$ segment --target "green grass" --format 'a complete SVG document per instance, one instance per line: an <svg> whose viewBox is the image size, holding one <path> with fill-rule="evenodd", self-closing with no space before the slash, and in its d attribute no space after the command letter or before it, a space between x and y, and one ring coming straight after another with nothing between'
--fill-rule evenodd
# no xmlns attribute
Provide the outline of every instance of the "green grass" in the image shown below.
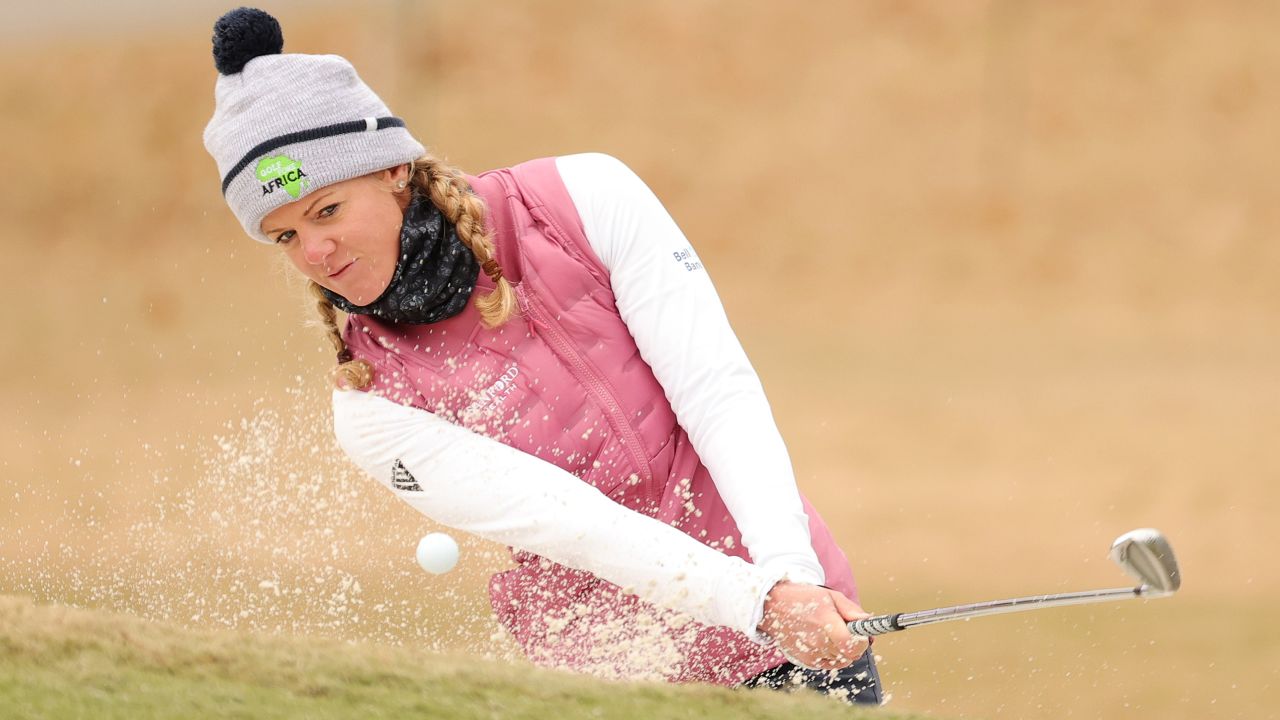
<svg viewBox="0 0 1280 720"><path fill-rule="evenodd" d="M714 687L610 683L573 675L458 656L444 656L406 648L295 637L264 636L224 631L193 631L119 615L54 606L38 606L25 599L0 596L0 707L5 718L394 718L551 718L569 720L576 718L908 718L879 709L861 711L808 693L784 694L767 691L737 691Z"/></svg>

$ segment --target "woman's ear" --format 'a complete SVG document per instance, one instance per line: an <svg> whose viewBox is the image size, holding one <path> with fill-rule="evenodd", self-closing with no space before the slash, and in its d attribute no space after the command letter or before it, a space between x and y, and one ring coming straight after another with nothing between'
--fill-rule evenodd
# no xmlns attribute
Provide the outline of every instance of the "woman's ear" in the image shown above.
<svg viewBox="0 0 1280 720"><path fill-rule="evenodd" d="M406 208L410 200L411 192L408 187L410 178L409 165L406 164L384 169L377 172L375 176L380 183L395 196L402 208Z"/></svg>
<svg viewBox="0 0 1280 720"><path fill-rule="evenodd" d="M377 181L388 189L394 192L402 190L407 187L409 180L409 166L406 164L383 169L375 172L371 174Z"/></svg>
<svg viewBox="0 0 1280 720"><path fill-rule="evenodd" d="M393 189L398 190L402 189L408 185L409 177L409 164L404 164L385 169L381 172L384 180L390 184Z"/></svg>

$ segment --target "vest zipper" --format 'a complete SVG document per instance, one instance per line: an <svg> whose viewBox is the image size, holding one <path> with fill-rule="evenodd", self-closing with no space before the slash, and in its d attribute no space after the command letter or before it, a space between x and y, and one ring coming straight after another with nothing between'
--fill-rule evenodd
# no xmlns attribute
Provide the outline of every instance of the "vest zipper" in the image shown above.
<svg viewBox="0 0 1280 720"><path fill-rule="evenodd" d="M551 319L539 301L531 294L526 292L523 284L516 284L514 288L519 306L523 314L544 330L546 338L556 352L569 361L574 374L596 398L622 443L641 479L647 482L652 479L652 473L639 438L615 401L608 384L582 356Z"/></svg>

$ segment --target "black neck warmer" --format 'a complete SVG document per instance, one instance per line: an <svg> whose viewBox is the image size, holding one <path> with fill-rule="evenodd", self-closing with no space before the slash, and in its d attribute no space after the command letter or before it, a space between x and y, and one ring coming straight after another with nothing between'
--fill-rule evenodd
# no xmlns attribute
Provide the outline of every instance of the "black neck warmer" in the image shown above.
<svg viewBox="0 0 1280 720"><path fill-rule="evenodd" d="M325 296L338 308L348 313L371 315L393 323L423 324L437 322L456 315L463 310L475 286L479 267L473 252L458 238L455 226L444 218L443 213L425 196L415 191L405 213L400 242L400 252L392 278L386 290L374 301L366 305L358 306L328 289L323 289Z"/></svg>

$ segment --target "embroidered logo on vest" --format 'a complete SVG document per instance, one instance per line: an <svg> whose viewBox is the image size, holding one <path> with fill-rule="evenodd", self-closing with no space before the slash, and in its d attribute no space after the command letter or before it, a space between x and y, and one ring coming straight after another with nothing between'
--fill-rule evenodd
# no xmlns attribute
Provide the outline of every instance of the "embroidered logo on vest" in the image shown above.
<svg viewBox="0 0 1280 720"><path fill-rule="evenodd" d="M262 186L262 195L272 194L276 188L282 188L293 198L298 198L303 190L310 186L310 181L302 170L299 162L287 156L281 155L263 158L257 165L255 173L257 178L265 183Z"/></svg>
<svg viewBox="0 0 1280 720"><path fill-rule="evenodd" d="M394 464L392 470L392 486L397 490L404 491L421 492L421 487L417 484L416 480L408 470L404 466L398 458Z"/></svg>
<svg viewBox="0 0 1280 720"><path fill-rule="evenodd" d="M466 421L474 421L481 415L491 412L501 405L516 387L515 379L519 374L518 366L513 365L508 368L489 386L478 393L476 398L461 413L461 417Z"/></svg>

